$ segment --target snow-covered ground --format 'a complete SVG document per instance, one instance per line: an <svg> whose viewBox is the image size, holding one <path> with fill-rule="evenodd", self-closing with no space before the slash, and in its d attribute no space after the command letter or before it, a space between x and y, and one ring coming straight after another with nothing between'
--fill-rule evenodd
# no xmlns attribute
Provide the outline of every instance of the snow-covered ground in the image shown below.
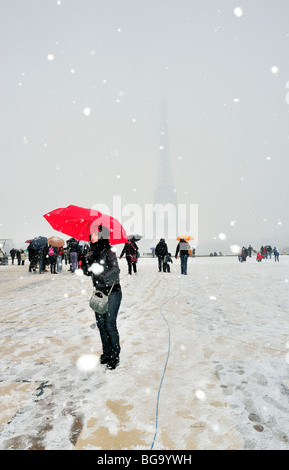
<svg viewBox="0 0 289 470"><path fill-rule="evenodd" d="M279 264L272 259L257 263L254 258L240 264L236 257L197 258L189 260L188 276L180 276L179 260L174 260L171 273L159 273L156 259L139 259L138 274L128 277L125 259L120 260L123 299L118 320L122 351L120 366L114 371L108 371L98 364L101 348L98 330L91 328L95 318L88 304L91 291L91 280L87 277L70 273L63 263L63 272L57 275L28 273L28 266L0 266L1 312L1 370L0 449L138 449L142 450L245 449L289 449L289 312L288 308L289 274L289 257L281 255Z"/></svg>

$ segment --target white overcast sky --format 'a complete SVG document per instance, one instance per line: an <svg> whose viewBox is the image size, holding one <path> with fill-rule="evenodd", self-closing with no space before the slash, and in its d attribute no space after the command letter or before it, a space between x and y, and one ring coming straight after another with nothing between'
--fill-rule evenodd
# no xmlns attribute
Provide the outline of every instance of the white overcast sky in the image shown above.
<svg viewBox="0 0 289 470"><path fill-rule="evenodd" d="M165 96L168 106L168 122L171 164L178 203L199 204L199 248L220 249L231 243L259 245L270 243L280 247L289 245L288 207L289 88L289 6L288 0L89 0L1 0L0 33L1 86L0 91L1 117L0 149L1 155L1 192L0 237L20 240L55 233L41 215L53 209L73 204L88 207L104 204L112 207L113 196L121 196L122 205L152 203L157 180L159 150L160 100ZM226 234L226 240L219 240L219 233Z"/></svg>

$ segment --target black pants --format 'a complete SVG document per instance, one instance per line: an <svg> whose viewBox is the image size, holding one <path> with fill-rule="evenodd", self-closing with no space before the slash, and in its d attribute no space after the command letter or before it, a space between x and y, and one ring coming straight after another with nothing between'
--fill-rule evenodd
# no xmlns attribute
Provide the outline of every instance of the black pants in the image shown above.
<svg viewBox="0 0 289 470"><path fill-rule="evenodd" d="M163 271L166 272L170 272L170 267L169 263L163 263Z"/></svg>
<svg viewBox="0 0 289 470"><path fill-rule="evenodd" d="M50 264L50 267L51 273L56 273L56 261L54 264L54 262Z"/></svg>
<svg viewBox="0 0 289 470"><path fill-rule="evenodd" d="M132 269L135 274L137 271L136 262L131 262L131 261L127 259L128 267L128 273L131 274L132 274Z"/></svg>
<svg viewBox="0 0 289 470"><path fill-rule="evenodd" d="M122 291L113 292L109 295L108 306L108 312L105 314L101 314L95 313L97 325L98 326L102 343L103 353L106 357L118 358L120 353L120 346L119 335L117 327L117 317L122 298Z"/></svg>
<svg viewBox="0 0 289 470"><path fill-rule="evenodd" d="M163 264L164 258L162 256L158 256L158 265L159 271L162 271L163 269Z"/></svg>

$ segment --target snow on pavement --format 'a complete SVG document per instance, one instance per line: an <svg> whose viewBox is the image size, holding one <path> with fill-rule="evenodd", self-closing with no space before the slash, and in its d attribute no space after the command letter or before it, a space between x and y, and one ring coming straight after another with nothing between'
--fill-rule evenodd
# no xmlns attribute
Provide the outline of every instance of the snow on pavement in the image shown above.
<svg viewBox="0 0 289 470"><path fill-rule="evenodd" d="M279 264L270 259L258 264L253 258L240 264L236 257L200 257L189 259L188 276L180 276L179 260L174 260L171 273L158 273L156 259L139 259L137 275L128 276L125 259L120 260L123 297L118 319L122 350L120 366L114 371L107 371L98 363L101 347L98 330L92 328L94 317L88 303L92 288L90 278L68 272L65 265L59 275L28 273L28 266L0 266L1 312L1 372L0 449L132 449L149 450L153 444L155 450L232 449L289 449L289 397L288 256L281 256ZM158 419L156 428L156 409L159 387Z"/></svg>

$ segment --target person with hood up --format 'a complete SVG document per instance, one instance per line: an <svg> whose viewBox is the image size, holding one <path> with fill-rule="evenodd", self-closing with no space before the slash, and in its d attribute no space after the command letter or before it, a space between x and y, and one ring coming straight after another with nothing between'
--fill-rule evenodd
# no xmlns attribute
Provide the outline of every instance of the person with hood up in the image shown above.
<svg viewBox="0 0 289 470"><path fill-rule="evenodd" d="M135 274L137 273L137 265L136 267L138 256L138 245L136 244L136 240L132 237L129 242L125 243L124 247L120 255L120 259L125 255L128 266L128 274L131 275L132 273L132 269Z"/></svg>
<svg viewBox="0 0 289 470"><path fill-rule="evenodd" d="M160 273L163 269L164 271L164 258L168 253L168 248L166 242L165 244L165 239L161 238L159 242L156 246L155 251L155 255L157 256L158 260L158 265L159 271Z"/></svg>
<svg viewBox="0 0 289 470"><path fill-rule="evenodd" d="M95 313L96 321L100 334L103 352L100 358L100 363L106 365L107 368L114 369L119 365L120 347L120 342L117 324L117 317L122 298L122 293L119 276L120 270L118 264L116 253L111 248L109 241L109 230L101 226L93 226L91 230L90 241L90 250L86 255L82 265L82 269L85 275L91 276L93 285L98 290L108 296L108 312L104 314Z"/></svg>
<svg viewBox="0 0 289 470"><path fill-rule="evenodd" d="M187 262L189 254L189 250L191 250L191 248L188 242L181 238L176 248L175 258L178 259L178 255L180 252L181 266L181 274L186 275L187 275Z"/></svg>

